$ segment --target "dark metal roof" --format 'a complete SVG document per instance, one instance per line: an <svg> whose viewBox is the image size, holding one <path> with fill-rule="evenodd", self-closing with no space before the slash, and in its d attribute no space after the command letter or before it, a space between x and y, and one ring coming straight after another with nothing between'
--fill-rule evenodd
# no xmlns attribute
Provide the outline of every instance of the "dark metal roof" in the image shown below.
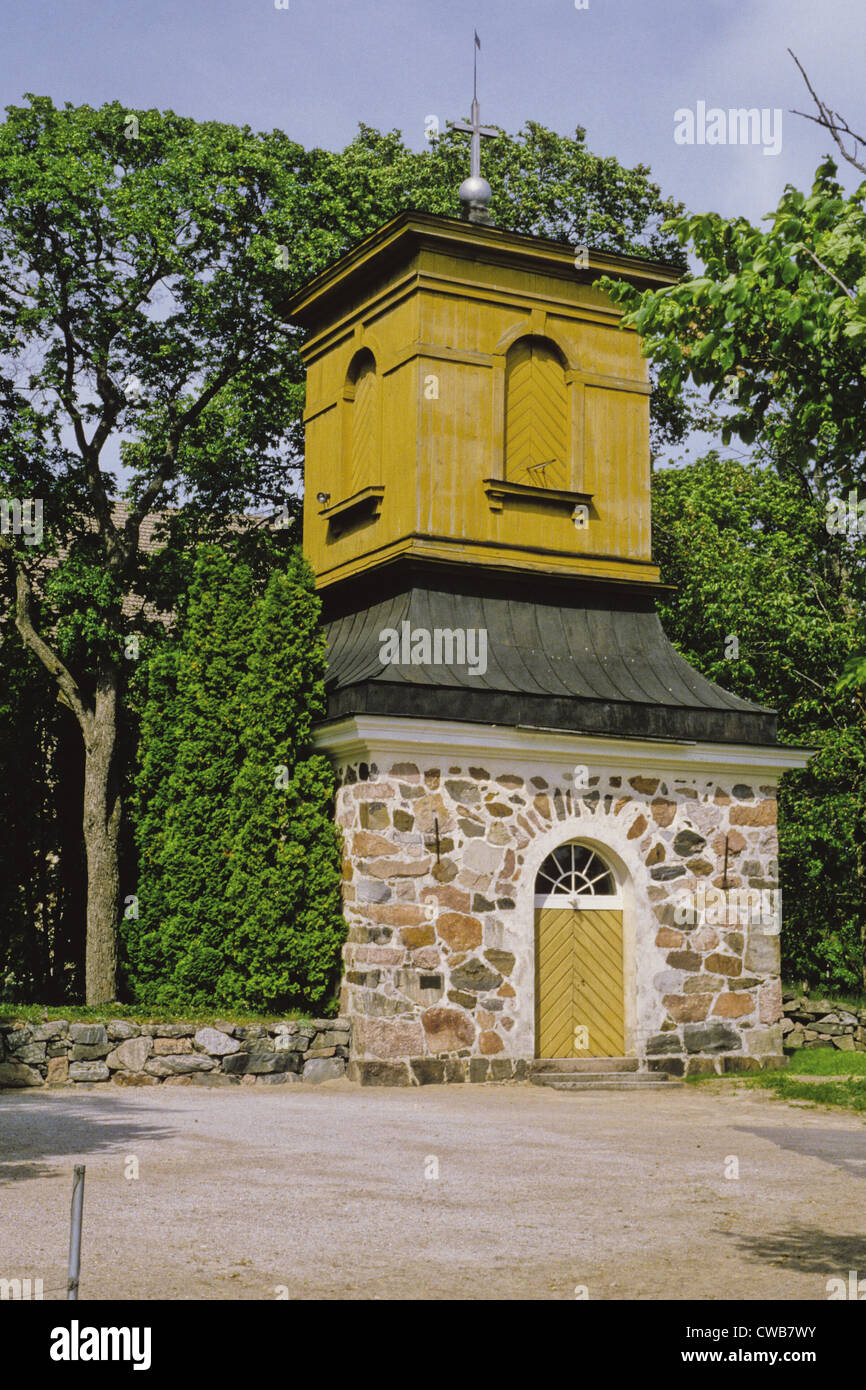
<svg viewBox="0 0 866 1390"><path fill-rule="evenodd" d="M704 678L676 653L665 635L650 596L582 591L578 602L566 603L413 587L356 611L342 614L328 624L329 668L327 682L330 716L364 712L540 726L620 735L770 744L776 741L775 712L735 696ZM405 622L414 630L484 629L487 634L487 669L474 676L466 665L382 664L380 652L386 628L400 633Z"/></svg>

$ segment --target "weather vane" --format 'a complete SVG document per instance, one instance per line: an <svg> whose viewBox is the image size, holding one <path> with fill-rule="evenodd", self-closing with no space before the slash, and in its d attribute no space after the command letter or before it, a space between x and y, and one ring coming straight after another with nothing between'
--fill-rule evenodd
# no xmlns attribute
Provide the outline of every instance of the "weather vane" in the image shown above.
<svg viewBox="0 0 866 1390"><path fill-rule="evenodd" d="M470 123L458 122L452 123L452 129L471 134L470 153L470 176L461 183L459 190L463 216L470 222L487 223L491 221L488 208L492 195L491 186L481 175L481 137L494 138L500 133L497 129L482 126L480 122L480 111L477 95L477 54L482 46L478 34L474 30L473 69L473 97Z"/></svg>

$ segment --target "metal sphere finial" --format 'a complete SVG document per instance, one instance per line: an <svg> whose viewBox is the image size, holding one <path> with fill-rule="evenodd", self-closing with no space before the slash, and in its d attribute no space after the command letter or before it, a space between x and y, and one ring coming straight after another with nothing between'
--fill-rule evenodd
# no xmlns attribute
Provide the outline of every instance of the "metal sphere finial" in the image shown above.
<svg viewBox="0 0 866 1390"><path fill-rule="evenodd" d="M489 221L488 206L492 197L492 190L490 184L481 175L471 175L461 183L459 190L459 197L463 206L464 215L471 221Z"/></svg>

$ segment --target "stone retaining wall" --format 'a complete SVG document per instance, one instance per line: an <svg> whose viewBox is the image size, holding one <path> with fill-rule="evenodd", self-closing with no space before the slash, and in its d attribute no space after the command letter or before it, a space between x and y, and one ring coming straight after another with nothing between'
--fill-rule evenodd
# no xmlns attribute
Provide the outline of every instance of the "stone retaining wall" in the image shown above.
<svg viewBox="0 0 866 1390"><path fill-rule="evenodd" d="M192 1023L138 1023L113 1018L102 1022L73 1023L60 1019L40 1023L0 1022L0 1088L111 1082L124 1086L279 1084L303 1081L311 1084L344 1076L351 1042L351 1024L340 1018L301 1024L291 1021L268 1024L237 1025L222 1022L200 1027Z"/></svg>
<svg viewBox="0 0 866 1390"><path fill-rule="evenodd" d="M784 993L782 1030L784 1046L787 1051L803 1048L817 1048L831 1046L843 1051L866 1051L866 1010L858 1013L834 1006L825 1000L811 1000L798 995L791 990Z"/></svg>

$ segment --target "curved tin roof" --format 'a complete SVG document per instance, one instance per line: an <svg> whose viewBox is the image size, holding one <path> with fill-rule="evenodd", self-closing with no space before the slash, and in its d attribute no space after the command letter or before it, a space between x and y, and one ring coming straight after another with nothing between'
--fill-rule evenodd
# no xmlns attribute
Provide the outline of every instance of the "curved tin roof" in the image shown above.
<svg viewBox="0 0 866 1390"><path fill-rule="evenodd" d="M775 712L731 694L703 677L678 655L666 637L651 599L594 599L584 594L579 604L560 604L415 587L335 619L328 626L329 671L326 683L330 715L364 711L539 725L641 736L701 738L760 743L776 742ZM401 662L412 631L438 631L472 630L486 632L486 669L473 675L469 664ZM386 630L406 635L407 644L399 662L384 665L380 655Z"/></svg>

